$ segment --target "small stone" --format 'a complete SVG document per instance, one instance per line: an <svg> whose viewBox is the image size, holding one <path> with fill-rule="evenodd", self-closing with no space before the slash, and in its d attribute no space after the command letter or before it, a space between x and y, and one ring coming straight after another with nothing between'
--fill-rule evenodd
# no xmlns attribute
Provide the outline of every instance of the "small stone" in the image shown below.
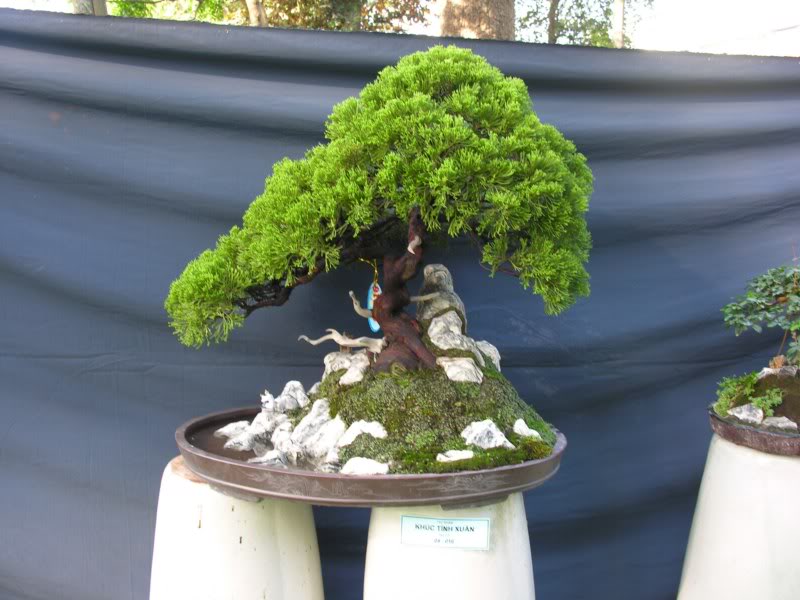
<svg viewBox="0 0 800 600"><path fill-rule="evenodd" d="M489 359L492 364L497 371L501 371L500 364L501 357L497 348L492 344L487 341L483 340L475 343L482 354Z"/></svg>
<svg viewBox="0 0 800 600"><path fill-rule="evenodd" d="M269 466L277 466L287 468L288 459L284 453L273 449L260 456L255 457L248 460L249 463L258 464Z"/></svg>
<svg viewBox="0 0 800 600"><path fill-rule="evenodd" d="M308 437L302 445L305 456L311 460L323 458L335 447L338 440L345 432L347 427L343 420L337 415L334 419L330 420L322 425L317 431Z"/></svg>
<svg viewBox="0 0 800 600"><path fill-rule="evenodd" d="M525 437L532 437L536 439L541 440L541 436L539 432L528 427L524 420L520 418L516 420L513 427L513 431L518 435Z"/></svg>
<svg viewBox="0 0 800 600"><path fill-rule="evenodd" d="M329 401L326 399L320 399L314 402L310 411L297 425L291 435L291 440L301 446L305 445L306 441L314 435L325 424L331 420L329 412Z"/></svg>
<svg viewBox="0 0 800 600"><path fill-rule="evenodd" d="M351 385L362 381L364 376L370 365L368 356L365 351L354 353L351 363L346 372L339 380L339 384L345 386Z"/></svg>
<svg viewBox="0 0 800 600"><path fill-rule="evenodd" d="M340 352L332 352L326 355L323 360L325 367L322 379L323 380L329 375L334 372L349 368L352 361L352 353L338 351Z"/></svg>
<svg viewBox="0 0 800 600"><path fill-rule="evenodd" d="M319 381L315 383L307 390L307 395L310 395L318 393L321 385L321 381Z"/></svg>
<svg viewBox="0 0 800 600"><path fill-rule="evenodd" d="M472 423L465 428L460 434L467 444L477 446L483 449L502 447L509 449L516 448L508 440L491 419Z"/></svg>
<svg viewBox="0 0 800 600"><path fill-rule="evenodd" d="M259 434L271 433L282 423L288 420L288 416L282 413L276 413L262 410L262 412L257 415L250 426L249 431L255 434Z"/></svg>
<svg viewBox="0 0 800 600"><path fill-rule="evenodd" d="M380 475L388 473L389 465L371 459L360 457L353 457L343 466L340 472L345 475Z"/></svg>
<svg viewBox="0 0 800 600"><path fill-rule="evenodd" d="M324 460L325 464L335 465L339 465L340 461L339 450L338 446L334 446L334 447L330 449L326 455Z"/></svg>
<svg viewBox="0 0 800 600"><path fill-rule="evenodd" d="M298 381L290 381L284 386L280 396L274 399L282 413L288 410L293 410L297 408L303 408L308 405L308 396L306 396L306 392L303 388L303 384Z"/></svg>
<svg viewBox="0 0 800 600"><path fill-rule="evenodd" d="M483 380L483 373L475 364L472 358L460 358L438 357L436 363L444 369L447 376L451 381L481 383Z"/></svg>
<svg viewBox="0 0 800 600"><path fill-rule="evenodd" d="M453 462L470 459L474 457L474 452L470 450L449 450L444 453L437 454L436 460L439 462Z"/></svg>
<svg viewBox="0 0 800 600"><path fill-rule="evenodd" d="M728 415L732 416L745 423L759 425L764 419L764 414L762 409L756 407L751 404L746 404L732 409L728 411Z"/></svg>
<svg viewBox="0 0 800 600"><path fill-rule="evenodd" d="M437 296L429 300L422 301L417 303L416 318L421 323L428 321L437 315L441 314L449 309L456 309L462 316L467 314L462 300L454 291L452 275L443 264L428 264L423 271L424 280L419 292L420 297L436 292ZM463 333L466 333L466 319L463 324Z"/></svg>
<svg viewBox="0 0 800 600"><path fill-rule="evenodd" d="M244 421L233 422L215 431L213 435L218 438L234 438L247 431L250 425L249 421L244 420Z"/></svg>
<svg viewBox="0 0 800 600"><path fill-rule="evenodd" d="M427 333L433 345L443 350L459 350L472 353L481 366L485 366L485 360L475 341L462 333L463 326L461 319L455 311L450 311L432 319L428 328Z"/></svg>
<svg viewBox="0 0 800 600"><path fill-rule="evenodd" d="M798 424L784 416L779 417L767 417L761 424L762 427L769 428L774 428L789 431L798 431Z"/></svg>
<svg viewBox="0 0 800 600"><path fill-rule="evenodd" d="M337 441L337 447L344 447L350 445L360 434L367 434L379 439L387 438L387 433L382 424L376 421L370 421L360 420L351 424L341 438Z"/></svg>
<svg viewBox="0 0 800 600"><path fill-rule="evenodd" d="M779 368L764 368L759 372L758 377L759 380L772 375L780 377L796 377L798 373L798 366L783 366Z"/></svg>
<svg viewBox="0 0 800 600"><path fill-rule="evenodd" d="M302 457L302 448L292 440L293 427L291 422L287 421L278 426L272 434L271 441L274 449L283 453L291 464L297 464L298 460Z"/></svg>
<svg viewBox="0 0 800 600"><path fill-rule="evenodd" d="M299 381L288 381L278 398L274 398L267 391L261 396L262 410L273 412L285 412L299 408L305 407L309 401L302 385Z"/></svg>
<svg viewBox="0 0 800 600"><path fill-rule="evenodd" d="M350 385L360 382L363 378L365 373L369 367L369 359L365 350L356 352L336 352L330 353L324 357L325 370L323 376L323 380L330 374L344 369L346 372L339 378L339 385Z"/></svg>

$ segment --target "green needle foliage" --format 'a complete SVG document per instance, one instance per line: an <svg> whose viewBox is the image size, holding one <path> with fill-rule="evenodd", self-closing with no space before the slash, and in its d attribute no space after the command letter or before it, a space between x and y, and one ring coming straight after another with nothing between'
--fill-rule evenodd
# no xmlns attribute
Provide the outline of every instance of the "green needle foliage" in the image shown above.
<svg viewBox="0 0 800 600"><path fill-rule="evenodd" d="M584 156L552 126L541 123L533 111L526 86L520 79L507 77L471 51L454 47L437 47L402 58L396 66L386 68L356 97L337 104L325 127L327 142L308 151L303 159L278 161L262 192L244 214L243 225L222 236L214 250L207 250L190 263L171 287L165 306L173 328L183 344L194 346L226 339L232 328L242 324L251 288L270 282L291 288L305 275L338 267L343 253L376 226L394 218L401 225L413 207L418 207L429 232L470 237L481 246L481 260L491 271L514 270L523 286L542 296L547 314L558 314L590 290L585 266L591 243L584 216L592 189L592 176ZM352 253L345 254L345 263L354 260Z"/></svg>

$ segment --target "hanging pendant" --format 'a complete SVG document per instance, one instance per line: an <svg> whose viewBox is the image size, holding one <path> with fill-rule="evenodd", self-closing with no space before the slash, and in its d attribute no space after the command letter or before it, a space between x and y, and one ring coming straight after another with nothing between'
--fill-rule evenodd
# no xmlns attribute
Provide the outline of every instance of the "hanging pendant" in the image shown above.
<svg viewBox="0 0 800 600"><path fill-rule="evenodd" d="M374 302L382 293L381 287L376 280L370 286L367 297L367 310L373 310ZM380 325L376 320L370 317L368 320L369 327L374 334L380 331Z"/></svg>

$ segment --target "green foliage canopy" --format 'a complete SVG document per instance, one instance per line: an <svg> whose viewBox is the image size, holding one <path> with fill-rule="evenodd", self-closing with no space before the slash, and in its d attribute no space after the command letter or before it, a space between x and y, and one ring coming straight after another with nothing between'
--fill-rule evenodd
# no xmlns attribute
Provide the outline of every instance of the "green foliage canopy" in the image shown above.
<svg viewBox="0 0 800 600"><path fill-rule="evenodd" d="M276 164L262 194L255 199L245 213L241 227L236 226L220 238L215 249L204 251L172 285L165 304L173 329L184 344L195 346L226 339L231 329L241 324L254 288L269 281L291 289L304 276L339 266L344 252L381 223L394 220L401 225L416 205L429 232L472 237L482 248L481 260L493 272L505 268L516 272L523 286L542 296L547 314L557 314L590 291L585 266L591 243L584 216L592 188L592 176L584 156L552 126L541 123L533 111L526 87L522 80L506 76L470 51L453 47L437 47L402 58L396 66L386 68L357 96L336 105L326 127L327 143L314 147L300 160L284 159Z"/></svg>
<svg viewBox="0 0 800 600"><path fill-rule="evenodd" d="M727 326L734 328L737 335L748 329L761 333L763 327L783 329L791 339L787 353L789 360L795 363L800 363L800 277L800 266L781 266L771 269L750 281L745 294L723 308L724 321Z"/></svg>

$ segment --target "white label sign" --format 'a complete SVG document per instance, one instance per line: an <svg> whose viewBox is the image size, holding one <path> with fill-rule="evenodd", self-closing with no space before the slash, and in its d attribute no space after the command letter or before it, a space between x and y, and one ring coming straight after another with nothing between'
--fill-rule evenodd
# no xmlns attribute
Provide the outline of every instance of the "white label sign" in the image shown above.
<svg viewBox="0 0 800 600"><path fill-rule="evenodd" d="M401 520L401 543L405 545L412 545L451 548L474 549L484 550L489 548L490 524L490 518L456 518L448 519L410 516L402 515Z"/></svg>

